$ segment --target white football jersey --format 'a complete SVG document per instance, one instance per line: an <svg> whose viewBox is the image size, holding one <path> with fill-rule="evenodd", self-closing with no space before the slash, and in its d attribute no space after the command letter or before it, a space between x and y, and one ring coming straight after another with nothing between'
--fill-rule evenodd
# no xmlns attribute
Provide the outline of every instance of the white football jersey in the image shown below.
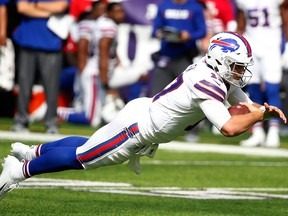
<svg viewBox="0 0 288 216"><path fill-rule="evenodd" d="M284 0L236 0L237 7L244 11L246 19L246 30L245 34L246 39L250 42L252 49L257 52L259 49L261 53L268 50L261 50L261 47L263 47L263 44L271 44L271 46L277 46L280 50L281 34L281 25L282 23L279 6L282 4Z"/></svg>
<svg viewBox="0 0 288 216"><path fill-rule="evenodd" d="M84 20L79 22L78 27L79 38L81 39L82 38L86 39L89 41L88 54L88 58L83 73L88 74L93 74L98 75L99 71L97 69L97 61L98 59L96 54L97 52L97 46L98 42L96 37L94 36L97 35L97 24L95 20Z"/></svg>
<svg viewBox="0 0 288 216"><path fill-rule="evenodd" d="M116 60L116 48L117 44L116 40L118 29L117 24L111 19L105 16L101 16L96 20L84 20L79 23L79 38L86 38L89 42L88 54L89 58L86 66L83 72L84 73L92 74L97 75L99 74L99 42L101 38L105 37L112 38L113 42L109 52L110 56L109 67L109 71L112 71L114 69Z"/></svg>
<svg viewBox="0 0 288 216"><path fill-rule="evenodd" d="M242 101L252 103L245 93L239 88L232 86L228 90L222 79L214 70L207 66L204 58L198 62L188 67L175 81L171 83L162 91L154 96L150 103L149 108L147 111L139 121L139 128L140 134L147 142L158 143L169 142L179 135L183 135L186 131L190 129L206 117L220 130L222 127L231 117L225 105L227 103L227 99L232 104Z"/></svg>

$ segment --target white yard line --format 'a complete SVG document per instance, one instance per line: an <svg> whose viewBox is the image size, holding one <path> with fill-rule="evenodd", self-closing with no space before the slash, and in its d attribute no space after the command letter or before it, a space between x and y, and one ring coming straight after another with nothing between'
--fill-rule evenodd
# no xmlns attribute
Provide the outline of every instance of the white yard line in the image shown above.
<svg viewBox="0 0 288 216"><path fill-rule="evenodd" d="M141 164L163 165L178 165L197 166L251 166L278 167L286 167L288 166L288 162L271 162L251 161L171 161L153 160L143 160L142 159Z"/></svg>
<svg viewBox="0 0 288 216"><path fill-rule="evenodd" d="M249 200L278 199L288 199L288 194L273 194L272 192L287 192L288 188L191 188L185 189L177 187L136 187L130 184L125 183L103 182L72 180L40 178L32 178L20 183L20 188L24 188L27 189L31 188L44 189L63 188L76 191L83 191L101 193L126 194L131 195L156 196L159 197L182 198L189 199L222 199L245 200ZM266 192L271 191L271 193Z"/></svg>
<svg viewBox="0 0 288 216"><path fill-rule="evenodd" d="M238 154L254 156L280 157L288 157L288 149L275 149L259 147L245 147L233 145L226 144L224 145L216 144L192 143L176 141L172 141L172 142L164 144L159 145L159 149L172 151L193 152L206 152L215 153L234 154ZM68 135L55 134L35 133L17 133L10 131L0 131L0 140L10 140L23 142L27 141L31 141L48 142L53 141L67 137Z"/></svg>
<svg viewBox="0 0 288 216"><path fill-rule="evenodd" d="M190 143L184 142L174 141L169 143L161 145L160 145L159 149L163 149L171 151L195 152L205 152L231 154L240 154L254 156L258 156L279 157L288 157L288 149L275 149L260 147L245 147L233 145L225 144L226 145L214 144L208 144L200 143L202 144L194 143Z"/></svg>

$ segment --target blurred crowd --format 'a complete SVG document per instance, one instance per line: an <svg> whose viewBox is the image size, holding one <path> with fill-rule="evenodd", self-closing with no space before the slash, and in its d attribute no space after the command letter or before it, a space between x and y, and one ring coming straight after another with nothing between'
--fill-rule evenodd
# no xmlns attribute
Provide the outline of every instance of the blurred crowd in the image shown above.
<svg viewBox="0 0 288 216"><path fill-rule="evenodd" d="M266 101L271 104L282 108L288 114L286 107L288 91L288 83L286 78L288 69L288 47L286 41L288 37L288 4L286 0L269 1L221 0L129 0L125 1L117 0L0 0L0 100L4 102L0 109L0 116L14 117L15 123L11 130L18 132L28 132L30 123L34 121L43 121L49 134L59 133L59 125L64 121L77 124L85 124L98 127L109 122L127 102L138 97L153 96L162 90L188 66L205 54L211 37L217 33L224 31L234 31L244 35L251 44L254 56L253 79L245 89L253 101L262 104ZM251 129L251 137L239 143L244 146L252 146L279 147L281 127L285 129L276 118L266 123L258 123ZM204 121L186 133L186 141L199 141L198 132L203 126L210 127L209 122ZM219 133L213 128L213 133Z"/></svg>

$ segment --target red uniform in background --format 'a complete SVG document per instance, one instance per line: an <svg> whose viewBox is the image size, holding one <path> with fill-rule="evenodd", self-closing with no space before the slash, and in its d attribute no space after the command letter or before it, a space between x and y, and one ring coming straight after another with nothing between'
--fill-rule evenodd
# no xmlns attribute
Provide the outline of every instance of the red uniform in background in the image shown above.
<svg viewBox="0 0 288 216"><path fill-rule="evenodd" d="M217 33L228 30L231 31L235 30L236 28L235 16L234 11L233 5L231 4L230 0L203 0L211 17L210 16L211 20L209 21L208 19L208 24L210 21L212 26L209 26L214 33L214 34Z"/></svg>
<svg viewBox="0 0 288 216"><path fill-rule="evenodd" d="M235 16L234 9L233 5L230 0L200 0L204 5L206 9L205 10L205 19L207 28L207 32L206 37L201 40L201 49L204 54L207 50L208 45L211 37L216 34L225 31L235 31L237 27L237 24Z"/></svg>

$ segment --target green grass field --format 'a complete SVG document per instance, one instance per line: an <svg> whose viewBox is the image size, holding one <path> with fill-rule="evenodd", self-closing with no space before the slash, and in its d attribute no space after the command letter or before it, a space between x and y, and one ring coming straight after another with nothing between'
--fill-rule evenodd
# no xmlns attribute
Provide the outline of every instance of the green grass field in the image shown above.
<svg viewBox="0 0 288 216"><path fill-rule="evenodd" d="M57 182L65 180L83 180L93 182L125 183L127 186L82 186L80 181L73 186L65 185L43 186L39 188L31 187L32 183L26 182L18 189L11 191L0 203L0 215L84 215L132 215L162 215L199 215L204 216L209 215L257 215L261 216L288 215L288 159L277 157L264 157L224 154L188 152L175 152L159 149L154 159L142 158L142 175L136 175L127 168L125 164L108 167L103 167L96 170L84 171L68 171L42 175L32 178L36 182L41 179L51 179ZM200 133L202 142L224 143L235 144L243 137L230 139L220 136L215 136L206 130ZM94 129L88 127L74 126L65 124L61 128L61 133L88 135L92 134ZM0 140L0 161L10 152L10 145L14 140ZM0 130L5 130L11 127L11 119L0 119L1 123ZM42 133L45 129L39 124L31 125L31 130ZM281 148L287 148L287 138L281 137ZM26 142L31 145L38 142ZM249 135L244 133L244 137Z"/></svg>

